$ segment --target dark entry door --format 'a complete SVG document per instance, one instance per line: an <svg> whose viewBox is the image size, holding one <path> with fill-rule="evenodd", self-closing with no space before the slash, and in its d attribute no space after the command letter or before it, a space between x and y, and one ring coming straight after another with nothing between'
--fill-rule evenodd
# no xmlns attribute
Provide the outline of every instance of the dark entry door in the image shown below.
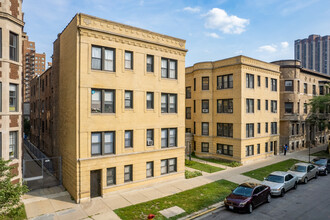
<svg viewBox="0 0 330 220"><path fill-rule="evenodd" d="M101 170L92 170L90 174L90 192L91 198L101 196Z"/></svg>
<svg viewBox="0 0 330 220"><path fill-rule="evenodd" d="M277 141L274 141L274 155L275 155L279 154L277 146Z"/></svg>

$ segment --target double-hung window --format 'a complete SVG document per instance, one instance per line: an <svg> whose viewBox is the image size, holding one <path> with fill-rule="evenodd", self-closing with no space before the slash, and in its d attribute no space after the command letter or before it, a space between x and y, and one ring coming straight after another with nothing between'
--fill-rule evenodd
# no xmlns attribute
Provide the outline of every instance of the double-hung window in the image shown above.
<svg viewBox="0 0 330 220"><path fill-rule="evenodd" d="M285 80L285 91L293 91L293 80Z"/></svg>
<svg viewBox="0 0 330 220"><path fill-rule="evenodd" d="M166 58L162 58L161 61L161 77L164 78L177 79L177 61L175 60L170 59Z"/></svg>
<svg viewBox="0 0 330 220"><path fill-rule="evenodd" d="M191 119L191 107L186 107L186 119Z"/></svg>
<svg viewBox="0 0 330 220"><path fill-rule="evenodd" d="M246 146L246 156L250 156L254 155L254 145L250 145Z"/></svg>
<svg viewBox="0 0 330 220"><path fill-rule="evenodd" d="M98 46L92 46L92 69L95 70L102 70L115 72L115 49L111 48L102 47Z"/></svg>
<svg viewBox="0 0 330 220"><path fill-rule="evenodd" d="M147 109L154 109L154 93L152 92L147 92L146 95L146 101Z"/></svg>
<svg viewBox="0 0 330 220"><path fill-rule="evenodd" d="M268 100L265 100L265 110L268 111Z"/></svg>
<svg viewBox="0 0 330 220"><path fill-rule="evenodd" d="M268 142L265 142L265 152L268 152Z"/></svg>
<svg viewBox="0 0 330 220"><path fill-rule="evenodd" d="M133 130L126 130L125 133L125 148L133 148Z"/></svg>
<svg viewBox="0 0 330 220"><path fill-rule="evenodd" d="M9 111L12 112L17 112L18 110L18 85L14 84L9 84Z"/></svg>
<svg viewBox="0 0 330 220"><path fill-rule="evenodd" d="M228 74L230 75L225 75L217 76L217 88L218 90L230 88L233 88L233 74Z"/></svg>
<svg viewBox="0 0 330 220"><path fill-rule="evenodd" d="M114 167L110 168L107 168L107 186L115 185L116 183L116 168Z"/></svg>
<svg viewBox="0 0 330 220"><path fill-rule="evenodd" d="M254 88L254 75L252 74L248 74L247 72L246 77L246 88Z"/></svg>
<svg viewBox="0 0 330 220"><path fill-rule="evenodd" d="M293 102L285 102L285 113L292 114L293 114Z"/></svg>
<svg viewBox="0 0 330 220"><path fill-rule="evenodd" d="M246 124L246 135L247 139L249 137L254 137L254 124L253 123L250 123Z"/></svg>
<svg viewBox="0 0 330 220"><path fill-rule="evenodd" d="M147 72L154 72L154 56L152 55L147 55Z"/></svg>
<svg viewBox="0 0 330 220"><path fill-rule="evenodd" d="M271 134L277 134L277 122L271 122Z"/></svg>
<svg viewBox="0 0 330 220"><path fill-rule="evenodd" d="M128 182L133 181L133 165L126 165L124 168L124 182Z"/></svg>
<svg viewBox="0 0 330 220"><path fill-rule="evenodd" d="M191 87L186 87L186 99L191 99Z"/></svg>
<svg viewBox="0 0 330 220"><path fill-rule="evenodd" d="M275 79L271 78L271 91L277 91L277 79Z"/></svg>
<svg viewBox="0 0 330 220"><path fill-rule="evenodd" d="M154 144L154 129L147 129L147 146L153 146Z"/></svg>
<svg viewBox="0 0 330 220"><path fill-rule="evenodd" d="M313 95L317 95L316 90L316 85L314 85L312 86L313 90Z"/></svg>
<svg viewBox="0 0 330 220"><path fill-rule="evenodd" d="M232 139L233 135L233 124L225 123L217 123L217 136L224 137L231 137Z"/></svg>
<svg viewBox="0 0 330 220"><path fill-rule="evenodd" d="M268 77L265 77L265 88L268 88Z"/></svg>
<svg viewBox="0 0 330 220"><path fill-rule="evenodd" d="M133 52L129 51L125 51L125 69L129 69L132 70L133 68Z"/></svg>
<svg viewBox="0 0 330 220"><path fill-rule="evenodd" d="M246 99L246 113L254 113L254 99Z"/></svg>
<svg viewBox="0 0 330 220"><path fill-rule="evenodd" d="M266 122L265 125L265 133L268 133L268 122Z"/></svg>
<svg viewBox="0 0 330 220"><path fill-rule="evenodd" d="M125 94L125 109L132 109L133 107L133 91L127 91L126 89Z"/></svg>
<svg viewBox="0 0 330 220"><path fill-rule="evenodd" d="M233 113L233 99L220 99L218 100L217 101L217 113Z"/></svg>
<svg viewBox="0 0 330 220"><path fill-rule="evenodd" d="M10 32L9 37L10 37L9 40L9 56L10 60L17 61L18 61L18 45L19 47L18 42L18 35L14 33Z"/></svg>
<svg viewBox="0 0 330 220"><path fill-rule="evenodd" d="M0 28L0 58L2 58L2 28ZM1 150L0 153L1 154ZM1 158L1 155L0 156Z"/></svg>
<svg viewBox="0 0 330 220"><path fill-rule="evenodd" d="M304 83L304 93L307 94L308 92L308 87L307 83Z"/></svg>
<svg viewBox="0 0 330 220"><path fill-rule="evenodd" d="M177 168L177 160L176 158L173 158L169 159L161 160L161 173L162 175L165 174L176 172Z"/></svg>
<svg viewBox="0 0 330 220"><path fill-rule="evenodd" d="M13 159L18 158L18 132L16 131L10 131L9 134L9 159Z"/></svg>
<svg viewBox="0 0 330 220"><path fill-rule="evenodd" d="M146 165L146 177L149 178L154 176L154 162L150 161L152 162L147 162Z"/></svg>
<svg viewBox="0 0 330 220"><path fill-rule="evenodd" d="M202 100L202 113L209 113L209 100Z"/></svg>
<svg viewBox="0 0 330 220"><path fill-rule="evenodd" d="M163 93L161 95L161 112L164 113L177 113L177 94L173 94Z"/></svg>
<svg viewBox="0 0 330 220"><path fill-rule="evenodd" d="M161 129L161 148L165 148L178 146L177 145L177 128L164 128L166 129Z"/></svg>
<svg viewBox="0 0 330 220"><path fill-rule="evenodd" d="M112 131L108 132L93 132L91 135L91 152L92 156L110 154L115 154L115 131Z"/></svg>
<svg viewBox="0 0 330 220"><path fill-rule="evenodd" d="M275 100L271 100L271 112L273 113L277 113L277 101Z"/></svg>
<svg viewBox="0 0 330 220"><path fill-rule="evenodd" d="M203 122L201 123L202 127L202 135L204 136L208 136L209 134L209 123L207 122Z"/></svg>
<svg viewBox="0 0 330 220"><path fill-rule="evenodd" d="M91 112L94 113L115 113L115 90L108 90L92 89L91 104Z"/></svg>
<svg viewBox="0 0 330 220"><path fill-rule="evenodd" d="M209 152L209 143L207 142L202 142L201 145L201 152Z"/></svg>
<svg viewBox="0 0 330 220"><path fill-rule="evenodd" d="M231 156L233 156L233 146L231 145L221 144L217 144L217 154L221 154Z"/></svg>
<svg viewBox="0 0 330 220"><path fill-rule="evenodd" d="M202 77L202 90L209 90L209 77Z"/></svg>

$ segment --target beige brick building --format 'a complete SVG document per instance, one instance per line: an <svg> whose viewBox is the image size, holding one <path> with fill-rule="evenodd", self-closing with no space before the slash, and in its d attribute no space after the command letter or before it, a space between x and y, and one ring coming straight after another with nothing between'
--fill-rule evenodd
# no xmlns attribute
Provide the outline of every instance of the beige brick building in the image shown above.
<svg viewBox="0 0 330 220"><path fill-rule="evenodd" d="M22 141L22 131L21 127L22 107L21 85L22 59L22 29L24 25L22 14L22 0L5 0L0 2L0 95L1 93L0 106L0 157L6 160L12 160L11 164L16 167L13 172L19 175L12 182L19 182L21 178Z"/></svg>
<svg viewBox="0 0 330 220"><path fill-rule="evenodd" d="M100 196L113 191L143 184L164 181L172 178L184 178L185 121L184 116L185 102L185 56L186 52L184 40L117 23L83 14L77 14L58 37L54 44L54 50L52 70L54 89L54 105L56 109L53 117L55 132L52 133L55 147L53 154L62 156L63 184L77 202L87 200L91 197Z"/></svg>
<svg viewBox="0 0 330 220"><path fill-rule="evenodd" d="M281 99L280 107L280 131L281 137L280 142L281 146L288 143L289 151L293 151L302 149L306 147L310 136L312 139L312 146L324 144L328 143L329 136L329 132L326 127L322 128L322 126L308 127L307 125L306 118L308 117L310 106L308 106L309 100L318 95L323 95L329 92L329 88L324 85L330 83L330 76L314 71L307 69L301 67L301 62L297 60L282 60L273 62L275 64L280 65L281 76L280 83L280 101ZM306 134L309 130L310 134Z"/></svg>
<svg viewBox="0 0 330 220"><path fill-rule="evenodd" d="M279 87L278 85L280 74L278 65L271 64L243 56L238 56L232 58L211 62L206 62L196 63L194 66L186 68L186 133L193 133L193 140L192 144L195 154L202 157L209 157L218 158L245 163L249 161L267 157L279 153Z"/></svg>

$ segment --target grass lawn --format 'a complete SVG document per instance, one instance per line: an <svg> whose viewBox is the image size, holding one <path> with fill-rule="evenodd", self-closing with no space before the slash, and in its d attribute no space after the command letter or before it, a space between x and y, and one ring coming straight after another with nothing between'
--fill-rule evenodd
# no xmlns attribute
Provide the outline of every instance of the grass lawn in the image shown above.
<svg viewBox="0 0 330 220"><path fill-rule="evenodd" d="M271 172L278 171L286 171L290 169L292 165L293 165L296 163L300 162L300 161L294 159L290 159L274 164L264 167L254 170L244 173L242 174L256 179L262 181L263 181L265 176L266 178Z"/></svg>
<svg viewBox="0 0 330 220"><path fill-rule="evenodd" d="M330 158L330 156L328 152L326 151L321 151L317 152L311 155L314 156L327 158Z"/></svg>
<svg viewBox="0 0 330 220"><path fill-rule="evenodd" d="M27 219L27 218L24 205L21 205L21 206L17 208L17 209L10 213L6 216L4 216L0 215L0 220L13 220L11 219L20 220Z"/></svg>
<svg viewBox="0 0 330 220"><path fill-rule="evenodd" d="M193 178L198 176L202 176L202 173L199 171L191 171L185 170L185 178L188 179Z"/></svg>
<svg viewBox="0 0 330 220"><path fill-rule="evenodd" d="M223 170L224 170L224 169L217 167L212 166L210 165L197 162L193 161L185 160L185 166L202 171L209 173L217 172Z"/></svg>
<svg viewBox="0 0 330 220"><path fill-rule="evenodd" d="M240 166L243 165L237 162L224 160L222 159L204 158L201 158L194 155L192 155L192 157L198 159L210 162L219 164L227 166L234 167Z"/></svg>
<svg viewBox="0 0 330 220"><path fill-rule="evenodd" d="M174 206L178 206L186 211L186 212L180 215L170 218L172 219L176 219L192 213L207 207L215 203L222 201L237 185L237 184L224 180L221 180L208 184L189 190L169 196L162 198L119 209L117 209L114 211L120 218L124 220L139 219L147 219L148 214L154 214L156 220L167 219L158 212L160 211Z"/></svg>

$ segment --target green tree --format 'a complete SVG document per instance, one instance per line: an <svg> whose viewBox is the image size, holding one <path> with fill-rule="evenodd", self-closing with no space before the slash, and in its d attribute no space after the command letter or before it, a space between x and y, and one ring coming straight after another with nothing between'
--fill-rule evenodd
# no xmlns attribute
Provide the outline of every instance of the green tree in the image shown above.
<svg viewBox="0 0 330 220"><path fill-rule="evenodd" d="M9 165L10 160L4 160L0 157L0 218L7 215L11 215L22 205L20 199L21 195L22 195L28 191L27 187L19 182L14 184L11 181L14 176L16 176L10 171L15 168L14 167Z"/></svg>
<svg viewBox="0 0 330 220"><path fill-rule="evenodd" d="M321 131L328 129L329 131L330 127L329 119L330 113L330 94L324 94L326 95L315 96L309 101L308 105L310 106L310 110L308 116L306 120L310 127L318 126ZM328 153L329 151L329 145L328 147ZM329 87L328 85L325 87Z"/></svg>

